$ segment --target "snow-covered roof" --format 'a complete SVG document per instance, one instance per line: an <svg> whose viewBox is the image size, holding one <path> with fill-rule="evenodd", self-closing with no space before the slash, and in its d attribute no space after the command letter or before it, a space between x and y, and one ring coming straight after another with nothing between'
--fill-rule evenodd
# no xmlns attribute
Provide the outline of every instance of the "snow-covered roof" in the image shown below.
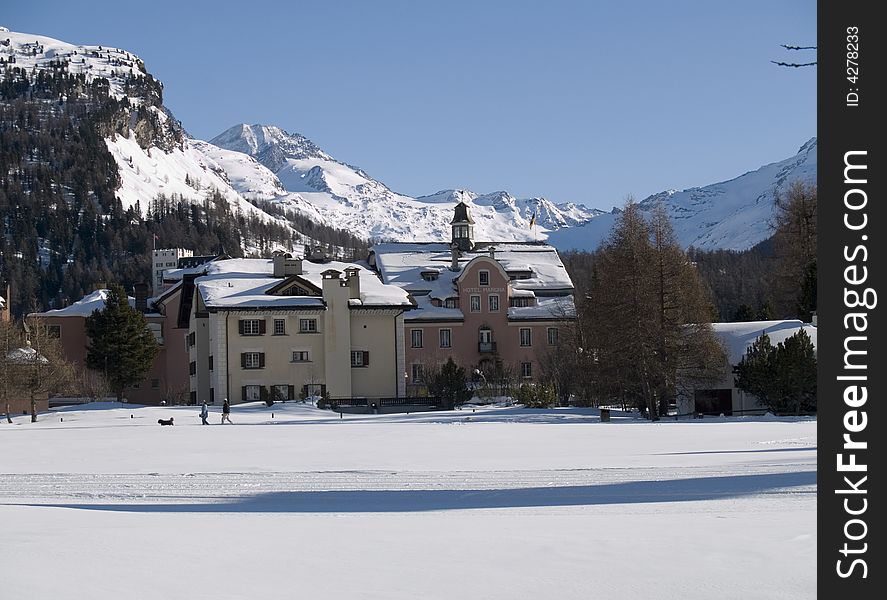
<svg viewBox="0 0 887 600"><path fill-rule="evenodd" d="M511 243L479 244L474 251L463 251L458 261L460 271L449 270L452 260L450 245L443 243L384 243L375 245L371 250L375 255L376 264L384 282L394 284L409 290L429 290L433 297L444 298L455 293L451 281L460 274L463 267L475 257L490 255L490 245L494 246L494 256L506 272L530 273L530 278L511 281L514 289L572 291L573 284L555 248L544 244L525 244ZM421 272L436 269L441 271L438 281L427 282L422 279Z"/></svg>
<svg viewBox="0 0 887 600"><path fill-rule="evenodd" d="M196 278L195 282L207 308L261 308L276 309L324 306L322 298L317 296L277 296L267 294L270 289L281 283L282 278L273 276L273 261L269 259L231 259L215 261L202 265L197 272L206 272L203 276ZM365 264L334 261L319 263L302 260L302 273L298 276L322 290L322 272L329 270L336 270L343 274L346 269L357 269L360 282L360 298L349 303L353 306L395 306L412 307L407 291L395 286L383 284L375 274Z"/></svg>
<svg viewBox="0 0 887 600"><path fill-rule="evenodd" d="M739 363L745 354L748 347L763 333L767 333L772 345L782 342L802 329L809 335L815 349L817 342L817 329L814 325L795 319L790 320L778 320L743 322L713 323L712 327L714 332L722 341L728 353L730 364L735 365Z"/></svg>
<svg viewBox="0 0 887 600"><path fill-rule="evenodd" d="M441 306L435 306L431 304L431 297L427 295L414 296L416 303L416 310L409 312L405 317L407 321L463 321L464 315L460 309L452 308L448 308Z"/></svg>
<svg viewBox="0 0 887 600"><path fill-rule="evenodd" d="M45 317L87 317L97 310L103 310L109 293L109 289L99 289L85 296L81 299L64 308L51 310L38 313L32 313L28 316ZM131 307L135 307L135 298L127 296Z"/></svg>
<svg viewBox="0 0 887 600"><path fill-rule="evenodd" d="M536 305L523 307L512 307L508 308L508 318L518 320L525 319L530 320L576 318L576 313L574 301L572 294L567 296L543 297L536 299Z"/></svg>
<svg viewBox="0 0 887 600"><path fill-rule="evenodd" d="M479 257L490 257L491 246L494 247L493 257L507 273L520 273L526 279L515 279L510 282L513 296L532 297L547 294L561 294L555 299L538 300L538 306L508 309L509 318L535 319L558 316L576 316L572 296L573 284L555 248L544 244L479 243L473 251L462 251L458 261L459 270L451 271L452 251L447 243L384 243L375 245L371 250L375 257L375 264L384 282L398 286L413 294L418 308L407 315L407 320L462 320L464 315L460 309L433 306L430 299L444 300L458 296L456 281L470 261ZM437 278L430 281L423 278L423 274L438 273Z"/></svg>

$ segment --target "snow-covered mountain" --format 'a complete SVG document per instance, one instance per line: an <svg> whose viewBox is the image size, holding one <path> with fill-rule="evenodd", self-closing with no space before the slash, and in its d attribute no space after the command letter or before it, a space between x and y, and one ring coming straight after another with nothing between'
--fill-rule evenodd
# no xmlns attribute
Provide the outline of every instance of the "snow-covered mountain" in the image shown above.
<svg viewBox="0 0 887 600"><path fill-rule="evenodd" d="M12 67L18 67L30 72L62 68L72 74L83 75L87 83L100 79L107 81L109 94L119 99L126 97L134 104L141 103L142 98L129 95L126 84L127 77L148 78L143 61L133 54L124 50L98 45L76 45L45 36L26 33L12 32L4 27L0 27L0 63Z"/></svg>
<svg viewBox="0 0 887 600"><path fill-rule="evenodd" d="M347 229L353 233L374 239L440 241L449 239L453 205L462 199L472 205L477 239L542 240L548 231L584 223L602 212L574 204L555 204L544 198L516 199L505 191L481 195L465 190L445 190L432 195L415 198L395 192L357 167L336 160L302 135L289 133L275 126L242 124L230 128L210 141L211 145L254 157L259 164L273 172L286 192L274 199L281 207L298 211L331 226ZM530 218L536 213L536 228L530 228ZM223 160L219 162L225 169L227 163Z"/></svg>
<svg viewBox="0 0 887 600"><path fill-rule="evenodd" d="M27 73L62 70L83 76L85 82L107 81L107 95L120 101L118 112L103 130L105 142L118 167L120 184L115 193L125 208L138 206L144 215L157 195L176 196L198 203L219 195L237 212L293 228L284 215L290 210L323 225L346 230L362 238L404 241L443 241L449 239L453 205L460 200L472 205L477 240L547 240L560 248L595 249L608 234L618 211L606 212L571 203L556 204L545 198L517 198L504 191L482 194L467 190L449 189L419 198L397 193L359 168L332 157L308 138L270 125L235 125L208 142L190 138L162 103L162 84L151 77L140 58L122 49L70 44L42 36L4 31L0 33L0 66L22 67ZM774 194L785 191L792 181L816 182L816 139L806 142L796 156L761 168L726 182L688 190L663 192L641 201L647 209L662 200L673 217L678 238L687 247L745 249L770 236ZM293 239L302 239L294 228ZM535 214L535 228L529 224Z"/></svg>
<svg viewBox="0 0 887 600"><path fill-rule="evenodd" d="M650 210L659 202L663 203L671 216L677 238L684 247L693 246L702 249L722 249L745 250L773 235L774 198L778 194L785 194L794 181L815 185L817 172L817 141L814 137L801 146L796 156L763 166L733 179L699 188L692 188L681 191L667 191L652 195L639 203L643 209ZM555 231L548 238L557 248L593 250L608 236L619 210L615 209L579 226Z"/></svg>

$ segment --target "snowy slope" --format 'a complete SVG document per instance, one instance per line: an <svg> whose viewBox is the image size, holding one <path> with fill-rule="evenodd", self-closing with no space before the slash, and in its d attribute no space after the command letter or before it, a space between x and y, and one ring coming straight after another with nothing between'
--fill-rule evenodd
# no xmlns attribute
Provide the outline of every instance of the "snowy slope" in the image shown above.
<svg viewBox="0 0 887 600"><path fill-rule="evenodd" d="M785 160L769 164L730 180L699 188L692 188L681 191L668 191L650 196L639 204L643 209L650 210L660 201L664 204L672 218L677 238L684 247L694 246L703 249L722 249L745 250L773 235L771 226L774 213L774 198L776 194L785 194L794 181L815 185L817 170L817 139L813 138L801 147L796 155ZM600 216L586 225L570 229L562 229L551 234L549 241L559 248L596 249L608 234L617 215L611 213Z"/></svg>
<svg viewBox="0 0 887 600"><path fill-rule="evenodd" d="M45 36L0 30L0 64L4 63L31 71L35 69L52 69L61 64L72 74L84 74L88 83L100 77L109 81L111 95L121 99L125 96L123 84L125 76L142 77L147 76L143 62L137 56L124 50L95 45L74 45ZM138 98L129 98L134 105L142 101Z"/></svg>
<svg viewBox="0 0 887 600"><path fill-rule="evenodd" d="M125 209L138 204L143 215L147 210L150 200L162 193L168 197L176 195L200 204L216 190L230 203L232 212L242 211L246 214L255 214L264 220L274 219L246 201L231 184L224 168L203 151L202 143L185 139L181 148L174 148L168 152L156 147L142 149L133 136L127 137L119 135L106 139L106 145L118 164L122 183L117 195Z"/></svg>
<svg viewBox="0 0 887 600"><path fill-rule="evenodd" d="M288 133L275 126L242 124L230 128L211 140L210 144L249 155L274 172L288 193L276 199L281 205L304 213L329 225L347 229L359 235L380 239L407 241L411 240L442 241L449 239L453 205L461 199L473 204L473 216L476 222L475 237L480 240L507 239L521 241L544 238L547 231L586 222L600 212L573 204L557 205L543 198L516 199L505 192L481 195L468 191L445 190L430 196L415 198L395 192L360 169L335 159L302 135ZM530 228L529 221L535 211L537 218L535 231Z"/></svg>

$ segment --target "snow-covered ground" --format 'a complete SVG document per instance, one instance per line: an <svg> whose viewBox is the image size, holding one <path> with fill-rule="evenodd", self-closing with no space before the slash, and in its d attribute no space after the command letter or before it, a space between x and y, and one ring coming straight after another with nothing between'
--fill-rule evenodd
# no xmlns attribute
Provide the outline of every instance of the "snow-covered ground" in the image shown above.
<svg viewBox="0 0 887 600"><path fill-rule="evenodd" d="M219 426L219 407L211 408L211 426L200 426L197 407L144 407L97 403L44 413L35 425L25 416L0 424L0 497L2 597L87 599L404 598L802 599L815 597L816 499L816 420L755 418L648 423L619 414L604 424L594 409L529 410L510 406L403 415L339 415L297 403L234 406L231 425ZM174 416L176 427L160 427L156 419Z"/></svg>

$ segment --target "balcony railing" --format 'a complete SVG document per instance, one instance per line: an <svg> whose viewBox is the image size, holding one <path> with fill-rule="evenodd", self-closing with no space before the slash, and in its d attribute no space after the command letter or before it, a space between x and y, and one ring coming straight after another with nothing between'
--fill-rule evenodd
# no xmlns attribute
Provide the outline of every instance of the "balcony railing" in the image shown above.
<svg viewBox="0 0 887 600"><path fill-rule="evenodd" d="M478 342L478 349L479 353L492 353L496 352L496 342Z"/></svg>

